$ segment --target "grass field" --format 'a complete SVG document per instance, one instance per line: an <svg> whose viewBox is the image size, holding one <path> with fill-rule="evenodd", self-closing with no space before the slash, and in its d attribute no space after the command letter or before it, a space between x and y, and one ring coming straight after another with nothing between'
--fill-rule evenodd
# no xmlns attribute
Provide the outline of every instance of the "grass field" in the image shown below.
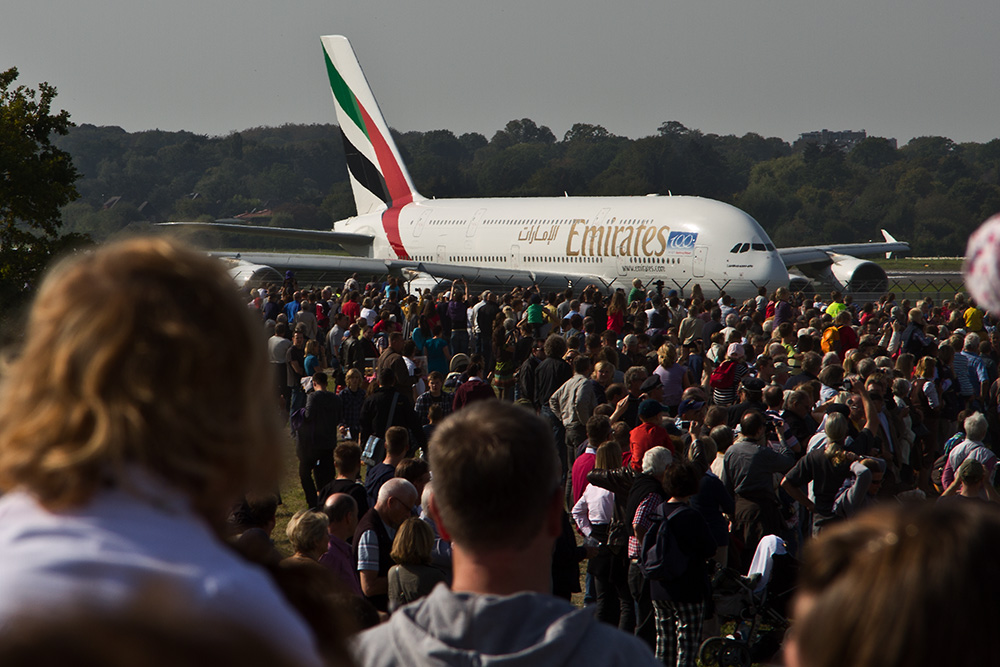
<svg viewBox="0 0 1000 667"><path fill-rule="evenodd" d="M272 534L272 538L279 551L286 556L292 555L293 551L287 538L285 530L288 522L296 512L307 508L302 488L298 478L297 470L298 462L295 453L294 441L290 437L283 445L283 470L281 471L280 492L282 503L277 509L276 526Z"/></svg>

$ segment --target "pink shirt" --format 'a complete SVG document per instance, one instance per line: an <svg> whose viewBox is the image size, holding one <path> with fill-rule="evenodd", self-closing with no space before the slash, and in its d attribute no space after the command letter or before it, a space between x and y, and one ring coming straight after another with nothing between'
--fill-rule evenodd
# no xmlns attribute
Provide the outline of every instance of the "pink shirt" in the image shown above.
<svg viewBox="0 0 1000 667"><path fill-rule="evenodd" d="M594 468L596 456L596 451L593 447L588 446L583 454L578 457L572 467L572 492L574 505L578 502L589 483L587 479L588 473Z"/></svg>

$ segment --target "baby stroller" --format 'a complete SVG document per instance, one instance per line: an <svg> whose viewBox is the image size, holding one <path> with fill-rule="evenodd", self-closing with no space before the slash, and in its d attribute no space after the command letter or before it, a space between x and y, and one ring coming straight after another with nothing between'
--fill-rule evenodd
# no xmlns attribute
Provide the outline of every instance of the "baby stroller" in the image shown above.
<svg viewBox="0 0 1000 667"><path fill-rule="evenodd" d="M785 632L788 627L787 612L794 590L799 563L785 551L781 539L770 535L758 546L750 576L743 576L731 568L719 568L713 579L713 601L721 624L735 623L735 628L727 635L707 638L701 645L699 652L700 663L707 667L746 667L771 659L780 650Z"/></svg>

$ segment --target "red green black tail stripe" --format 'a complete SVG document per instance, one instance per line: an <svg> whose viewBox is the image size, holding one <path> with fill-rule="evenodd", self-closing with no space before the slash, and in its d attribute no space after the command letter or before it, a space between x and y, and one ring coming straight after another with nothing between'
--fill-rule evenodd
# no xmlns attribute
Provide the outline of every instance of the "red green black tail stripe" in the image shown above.
<svg viewBox="0 0 1000 667"><path fill-rule="evenodd" d="M358 182L388 206L382 217L383 226L390 244L397 256L403 259L410 259L403 245L399 231L399 212L402 207L413 201L413 194L389 144L367 111L340 75L324 47L324 57L332 90L337 102L347 115L372 143L378 165L372 164L368 158L351 144L342 129L342 135L351 173Z"/></svg>

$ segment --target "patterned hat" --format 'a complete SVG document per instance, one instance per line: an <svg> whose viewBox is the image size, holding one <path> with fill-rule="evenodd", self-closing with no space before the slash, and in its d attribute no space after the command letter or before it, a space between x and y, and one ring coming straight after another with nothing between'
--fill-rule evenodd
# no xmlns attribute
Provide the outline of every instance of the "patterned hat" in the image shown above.
<svg viewBox="0 0 1000 667"><path fill-rule="evenodd" d="M983 308L992 313L1000 313L1000 213L988 219L970 236L966 251L963 272L966 286L971 295Z"/></svg>

